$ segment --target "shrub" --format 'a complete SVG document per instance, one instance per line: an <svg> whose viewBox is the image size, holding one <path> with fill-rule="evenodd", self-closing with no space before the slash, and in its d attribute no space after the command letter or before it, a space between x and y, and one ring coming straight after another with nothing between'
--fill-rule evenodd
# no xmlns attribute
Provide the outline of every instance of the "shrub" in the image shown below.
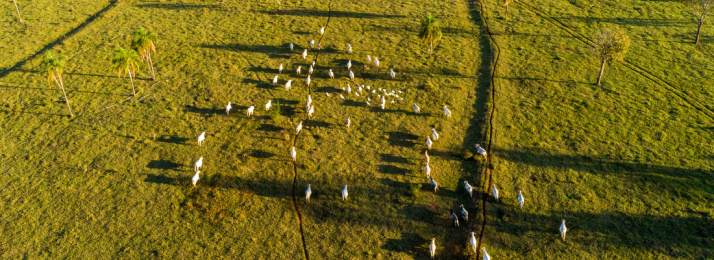
<svg viewBox="0 0 714 260"><path fill-rule="evenodd" d="M418 196L420 193L420 185L418 184L411 184L408 189L407 191L407 195L414 197L418 197Z"/></svg>

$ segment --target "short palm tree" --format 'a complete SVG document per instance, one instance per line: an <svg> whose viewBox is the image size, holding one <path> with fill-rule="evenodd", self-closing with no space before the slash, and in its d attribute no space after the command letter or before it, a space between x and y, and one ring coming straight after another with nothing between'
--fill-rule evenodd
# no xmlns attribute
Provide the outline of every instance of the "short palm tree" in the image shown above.
<svg viewBox="0 0 714 260"><path fill-rule="evenodd" d="M152 78L155 82L156 78L155 73L153 67L153 63L151 57L151 52L156 53L155 43L157 40L157 35L150 31L149 31L142 27L140 27L133 33L134 37L132 41L131 47L138 53L142 61L146 61L148 62Z"/></svg>
<svg viewBox="0 0 714 260"><path fill-rule="evenodd" d="M48 84L51 88L51 81L53 80L59 86L62 91L69 111L71 116L74 116L69 103L63 84L62 75L63 69L67 56L61 54L57 55L51 51L47 51L45 55L41 64L45 71L47 75Z"/></svg>
<svg viewBox="0 0 714 260"><path fill-rule="evenodd" d="M136 69L139 65L138 66L139 57L134 50L128 50L128 51L123 48L117 48L114 52L114 58L112 59L112 63L114 68L117 72L119 77L124 77L122 76L128 75L132 86L132 90L134 97L136 94L133 82L133 75L135 75Z"/></svg>
<svg viewBox="0 0 714 260"><path fill-rule="evenodd" d="M439 26L439 21L430 14L428 14L426 18L421 22L421 30L419 36L422 40L423 39L425 44L428 43L429 45L429 53L430 58L434 47L438 43L442 36L442 33Z"/></svg>

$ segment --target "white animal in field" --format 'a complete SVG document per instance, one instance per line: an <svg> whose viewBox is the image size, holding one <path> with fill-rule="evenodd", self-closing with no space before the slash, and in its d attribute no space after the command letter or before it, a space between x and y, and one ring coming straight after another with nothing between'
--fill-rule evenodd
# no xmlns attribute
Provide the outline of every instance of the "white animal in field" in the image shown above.
<svg viewBox="0 0 714 260"><path fill-rule="evenodd" d="M451 111L445 106L443 106L444 111L445 115L449 118L451 117Z"/></svg>
<svg viewBox="0 0 714 260"><path fill-rule="evenodd" d="M469 241L471 247L475 254L476 252L477 254L477 241L475 237L475 233L470 231L471 237Z"/></svg>
<svg viewBox="0 0 714 260"><path fill-rule="evenodd" d="M450 209L450 216L449 214L450 219L454 221L455 226L458 227L459 225L458 218L456 214L454 213L453 209Z"/></svg>
<svg viewBox="0 0 714 260"><path fill-rule="evenodd" d="M305 60L308 54L307 49L305 49L302 55L302 56Z"/></svg>
<svg viewBox="0 0 714 260"><path fill-rule="evenodd" d="M365 64L373 62L372 61L370 55L367 55L367 63L365 63Z"/></svg>
<svg viewBox="0 0 714 260"><path fill-rule="evenodd" d="M356 92L355 94L358 98L359 97L359 93Z"/></svg>
<svg viewBox="0 0 714 260"><path fill-rule="evenodd" d="M296 156L297 156L295 147L293 146L290 152L291 158L294 160L292 161L296 161Z"/></svg>
<svg viewBox="0 0 714 260"><path fill-rule="evenodd" d="M310 86L311 81L311 77L309 74L306 80L308 87Z"/></svg>
<svg viewBox="0 0 714 260"><path fill-rule="evenodd" d="M308 186L305 193L306 195L306 199L308 203L310 201L310 197L312 193L311 188L311 184L308 184Z"/></svg>
<svg viewBox="0 0 714 260"><path fill-rule="evenodd" d="M292 80L288 80L288 81L285 85L286 92L287 91L289 91L291 87L291 84Z"/></svg>
<svg viewBox="0 0 714 260"><path fill-rule="evenodd" d="M296 69L296 74L299 75L301 74L301 66L298 66L297 71Z"/></svg>
<svg viewBox="0 0 714 260"><path fill-rule="evenodd" d="M200 157L198 161L195 162L195 170L198 171L199 171L202 166L203 162L203 157Z"/></svg>
<svg viewBox="0 0 714 260"><path fill-rule="evenodd" d="M429 178L431 177L430 172L431 172L431 168L429 167L429 163L427 162L424 168L424 171L428 179ZM428 154L427 157L428 159Z"/></svg>
<svg viewBox="0 0 714 260"><path fill-rule="evenodd" d="M312 118L313 117L314 109L314 105L312 105L308 111L308 118Z"/></svg>
<svg viewBox="0 0 714 260"><path fill-rule="evenodd" d="M351 62L351 60L348 60L347 66L348 70L350 70L352 65Z"/></svg>
<svg viewBox="0 0 714 260"><path fill-rule="evenodd" d="M392 70L394 69L390 69L390 75L392 79L395 79L396 75L394 71Z"/></svg>
<svg viewBox="0 0 714 260"><path fill-rule="evenodd" d="M308 68L308 73L309 75L313 74L314 69L313 71L313 65L310 65L309 70Z"/></svg>
<svg viewBox="0 0 714 260"><path fill-rule="evenodd" d="M321 43L318 43L317 45L317 49L318 51L321 50Z"/></svg>
<svg viewBox="0 0 714 260"><path fill-rule="evenodd" d="M344 98L342 94L341 93L340 96L343 100Z"/></svg>
<svg viewBox="0 0 714 260"><path fill-rule="evenodd" d="M438 140L439 136L435 129L436 128L432 128L432 136L435 141Z"/></svg>
<svg viewBox="0 0 714 260"><path fill-rule="evenodd" d="M313 100L312 101L311 95L308 95L307 100L307 105L309 110L309 107L311 104Z"/></svg>
<svg viewBox="0 0 714 260"><path fill-rule="evenodd" d="M420 109L417 105L417 104L414 103L413 105L413 109L416 114L420 113Z"/></svg>
<svg viewBox="0 0 714 260"><path fill-rule="evenodd" d="M383 110L385 109L386 101L384 97L385 96L382 96L381 103L381 109Z"/></svg>
<svg viewBox="0 0 714 260"><path fill-rule="evenodd" d="M368 89L366 90L371 90L370 86L365 87Z"/></svg>
<svg viewBox="0 0 714 260"><path fill-rule="evenodd" d="M485 247L482 247L483 255L483 260L491 260L491 258L486 251Z"/></svg>
<svg viewBox="0 0 714 260"><path fill-rule="evenodd" d="M280 75L283 69L283 64L282 63L280 64L278 70L279 68L279 73Z"/></svg>
<svg viewBox="0 0 714 260"><path fill-rule="evenodd" d="M272 105L272 100L269 100L265 105L265 110L268 111Z"/></svg>
<svg viewBox="0 0 714 260"><path fill-rule="evenodd" d="M349 129L351 125L351 116L348 115L348 117L345 122L346 128L348 128Z"/></svg>
<svg viewBox="0 0 714 260"><path fill-rule="evenodd" d="M357 83L357 88L358 92L362 93L362 87L358 84Z"/></svg>
<svg viewBox="0 0 714 260"><path fill-rule="evenodd" d="M427 142L426 140L427 149L430 150L431 150L432 144L432 142L430 138L429 137L428 135L427 138Z"/></svg>
<svg viewBox="0 0 714 260"><path fill-rule="evenodd" d="M314 39L310 41L309 40L309 44L311 48L313 48L315 43Z"/></svg>
<svg viewBox="0 0 714 260"><path fill-rule="evenodd" d="M322 27L319 32L320 32L321 35L324 35L325 29L325 27Z"/></svg>
<svg viewBox="0 0 714 260"><path fill-rule="evenodd" d="M524 198L522 194L522 191L521 190L517 191L519 192L518 198L518 202L521 208L523 208L524 204Z"/></svg>
<svg viewBox="0 0 714 260"><path fill-rule="evenodd" d="M375 65L378 69L379 67L379 65L380 63L377 57L375 57L374 60Z"/></svg>
<svg viewBox="0 0 714 260"><path fill-rule="evenodd" d="M247 116L250 118L252 115L254 111L255 107L256 106L250 106L247 110Z"/></svg>
<svg viewBox="0 0 714 260"><path fill-rule="evenodd" d="M568 230L565 224L565 220L563 218L562 223L559 229L561 235L561 239L562 237L563 241L565 241L566 235L567 230Z"/></svg>
<svg viewBox="0 0 714 260"><path fill-rule="evenodd" d="M493 187L492 193L494 197L497 202L499 201L499 193L498 189L497 189L495 184L492 184L492 189Z"/></svg>
<svg viewBox="0 0 714 260"><path fill-rule="evenodd" d="M466 211L463 205L464 204L460 205L461 209L461 213L463 218L464 218L465 221L468 221L468 211Z"/></svg>
<svg viewBox="0 0 714 260"><path fill-rule="evenodd" d="M226 107L226 114L229 115L229 112L232 107L231 104L231 102L228 102L228 105Z"/></svg>
<svg viewBox="0 0 714 260"><path fill-rule="evenodd" d="M334 79L334 74L332 70L330 68L329 71L329 75L331 79Z"/></svg>
<svg viewBox="0 0 714 260"><path fill-rule="evenodd" d="M296 127L296 135L300 133L300 132L303 127L303 121L301 120Z"/></svg>
<svg viewBox="0 0 714 260"><path fill-rule="evenodd" d="M330 97L331 95L329 93L325 92L326 96Z"/></svg>
<svg viewBox="0 0 714 260"><path fill-rule="evenodd" d="M438 184L433 178L433 176L430 176L430 183L433 188L434 188L434 189L435 194L438 190Z"/></svg>
<svg viewBox="0 0 714 260"><path fill-rule="evenodd" d="M471 185L466 181L464 181L464 184L465 188L468 192L471 198L472 196L473 198L473 189Z"/></svg>
<svg viewBox="0 0 714 260"><path fill-rule="evenodd" d="M352 81L354 81L354 74L350 69L349 74L349 76Z"/></svg>
<svg viewBox="0 0 714 260"><path fill-rule="evenodd" d="M278 75L275 75L273 79L272 84L275 85L278 83Z"/></svg>
<svg viewBox="0 0 714 260"><path fill-rule="evenodd" d="M345 185L343 190L342 191L342 195L343 201L347 199L348 195L348 192L347 185Z"/></svg>
<svg viewBox="0 0 714 260"><path fill-rule="evenodd" d="M430 156L429 158L428 152L429 151L425 150L423 158L424 159L426 164L428 165L430 161Z"/></svg>
<svg viewBox="0 0 714 260"><path fill-rule="evenodd" d="M197 171L195 175L192 178L192 182L194 187L196 187L196 184L199 179L199 175L200 171Z"/></svg>
<svg viewBox="0 0 714 260"><path fill-rule="evenodd" d="M435 238L432 238L431 242L429 246L429 248L430 254L432 259L434 259L436 247L435 242Z"/></svg>
<svg viewBox="0 0 714 260"><path fill-rule="evenodd" d="M479 144L475 144L475 146L477 150L478 153L482 155L485 159L487 158L487 154L486 150L483 149Z"/></svg>
<svg viewBox="0 0 714 260"><path fill-rule="evenodd" d="M198 146L200 147L204 141L205 139L205 131L201 133L198 137Z"/></svg>
<svg viewBox="0 0 714 260"><path fill-rule="evenodd" d="M352 90L349 84L347 84L347 86L346 91L349 93L347 94L351 94L351 90Z"/></svg>
<svg viewBox="0 0 714 260"><path fill-rule="evenodd" d="M289 45L290 51L293 51L294 47L293 43L291 42Z"/></svg>
<svg viewBox="0 0 714 260"><path fill-rule="evenodd" d="M347 47L348 47L348 53L350 53L351 55L352 51L352 47L349 43Z"/></svg>

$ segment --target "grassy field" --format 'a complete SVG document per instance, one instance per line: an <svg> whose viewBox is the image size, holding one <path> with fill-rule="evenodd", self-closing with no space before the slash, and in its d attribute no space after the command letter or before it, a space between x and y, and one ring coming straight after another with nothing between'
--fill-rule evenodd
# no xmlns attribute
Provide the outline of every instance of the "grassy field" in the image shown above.
<svg viewBox="0 0 714 260"><path fill-rule="evenodd" d="M12 2L0 3L3 24L0 66L0 124L5 132L0 139L0 229L6 238L0 241L1 258L183 258L300 259L304 248L292 199L293 185L302 217L306 250L313 259L427 259L429 239L436 238L439 259L476 258L467 248L468 232L477 232L485 219L483 242L494 259L527 259L540 258L705 259L714 257L714 197L711 144L714 115L711 90L714 67L714 28L705 26L701 46L692 45L696 26L680 3L667 1L596 2L522 1L511 4L506 22L501 2L485 2L483 14L476 1L285 1L281 12L271 1L61 1L57 3L18 1L26 23L18 23ZM132 31L141 25L159 34L154 62L159 78L152 83L145 67L138 75L138 96L130 99L128 79L117 78L110 68L113 48L129 46ZM599 28L616 26L626 30L634 42L625 62L608 65L602 87L594 86L598 65L586 40ZM489 110L495 105L492 180L501 190L502 202L487 199L486 219L481 218L481 195L469 199L461 183L466 180L485 191L484 160L473 154L473 143L487 143ZM295 75L296 66L306 67L317 57L312 49L306 61L300 55L309 40L319 38L318 30L329 18L311 89L317 114L295 140L294 126L305 117L306 74ZM41 55L50 48L69 56L64 79L76 117L69 119L60 90L48 87L39 67ZM346 60L352 60L358 83L403 93L382 111L375 95L347 95ZM419 21L428 11L440 19L444 37L431 60L417 36ZM441 186L437 194L430 190L420 159L432 127L442 135L430 153L432 174ZM471 221L456 229L448 219L448 208L467 205ZM490 101L492 61L498 50L486 35L485 19L500 50L495 79L496 103ZM193 164L202 155L205 164L197 189L190 186ZM274 121L262 107L268 100L279 101L283 115ZM568 240L562 243L556 230L562 218L569 222ZM380 58L382 68L361 69L367 55ZM277 87L269 83L281 62L286 68ZM288 151L297 142L297 180ZM519 210L515 199L519 188L525 192L526 206ZM312 183L313 200L306 204L302 192ZM207 132L206 144L199 148L194 144L201 131ZM349 184L350 198L344 203L339 196L342 187ZM444 117L440 106L447 105L454 115L449 119ZM245 109L256 104L256 115L247 119ZM348 131L342 124L349 114L354 124ZM410 111L412 102L423 108L419 116ZM235 110L226 116L224 106L231 101ZM283 84L293 78L293 89L285 92ZM354 54L346 53L346 43L352 43ZM388 78L389 68L396 71L397 79ZM290 41L297 45L293 53L286 47ZM328 68L338 75L329 80Z"/></svg>

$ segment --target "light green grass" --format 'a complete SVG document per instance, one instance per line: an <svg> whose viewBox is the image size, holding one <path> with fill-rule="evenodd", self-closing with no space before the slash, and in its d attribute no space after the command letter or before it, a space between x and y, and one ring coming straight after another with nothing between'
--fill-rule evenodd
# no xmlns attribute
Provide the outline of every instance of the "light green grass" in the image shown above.
<svg viewBox="0 0 714 260"><path fill-rule="evenodd" d="M55 48L70 57L64 80L77 117L68 120L57 89L49 90L34 58L2 78L3 173L2 232L10 235L1 244L4 258L110 258L196 258L291 259L301 257L302 245L291 200L293 174L288 154L294 126L304 115L306 92L304 76L294 76L295 65L307 66L297 52L288 53L287 43L292 41L302 49L327 19L327 2L309 1L285 4L284 12L275 14L275 6L266 2L225 2L220 4L198 1L122 2ZM482 120L486 100L477 83L481 67L480 36L464 2L426 4L416 1L350 3L345 1L332 1L333 15L328 28L313 85L316 114L298 138L298 179L296 188L309 252L314 259L426 258L428 238L437 237L442 257L466 254L462 245L469 225L456 230L447 219L448 208L469 203L460 184L465 177L476 179L477 165L473 159L464 162L461 152L479 139ZM114 78L109 61L114 48L129 45L131 31L141 25L159 34L158 53L153 59L160 79L156 85L147 80L146 68L138 75L136 99L125 101L130 90L128 79ZM356 71L359 83L403 92L404 101L387 105L387 112L365 106L362 99L341 100L334 92L329 99L324 93L347 85L346 59L353 59L359 69L367 54L380 58L382 70ZM426 49L417 37L418 20L431 11L441 20L445 35L432 60L426 60ZM433 174L442 187L437 195L429 190L420 159L432 126L442 134L432 154ZM6 48L27 50L2 62L8 68L57 37L29 34L26 46L4 41ZM284 117L274 123L261 107L270 98L281 102ZM203 155L204 168L197 189L190 188L193 162ZM287 67L276 89L267 83L281 62ZM301 195L309 182L314 192L312 203L306 204ZM343 185L350 185L350 198L345 204L337 197ZM196 148L195 139L202 130L208 132L205 147ZM244 113L248 105L257 105L256 116L248 120ZM417 197L408 196L410 184L423 185ZM409 112L413 101L422 106L422 117ZM446 120L440 106L449 105L455 117ZM288 76L296 80L288 93L281 88ZM354 126L348 131L341 125L349 113ZM340 78L327 80L327 67L333 68ZM222 110L229 100L235 107L229 117ZM388 79L388 68L396 69L398 80ZM347 42L351 42L356 53L345 54ZM422 89L428 82L436 88L430 91ZM61 24L68 31L76 25Z"/></svg>

